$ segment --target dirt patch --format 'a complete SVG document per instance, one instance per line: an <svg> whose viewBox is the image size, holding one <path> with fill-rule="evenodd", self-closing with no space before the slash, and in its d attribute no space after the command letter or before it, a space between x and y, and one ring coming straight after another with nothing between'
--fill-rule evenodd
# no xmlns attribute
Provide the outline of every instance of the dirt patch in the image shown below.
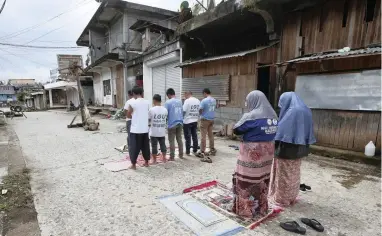
<svg viewBox="0 0 382 236"><path fill-rule="evenodd" d="M4 178L2 186L2 190L7 190L7 194L0 194L0 210L5 212L5 219L3 231L3 235L20 235L21 232L28 233L22 235L39 235L39 232L37 220L37 214L34 207L33 198L31 193L29 169L22 169L24 170L18 173L12 174Z"/></svg>

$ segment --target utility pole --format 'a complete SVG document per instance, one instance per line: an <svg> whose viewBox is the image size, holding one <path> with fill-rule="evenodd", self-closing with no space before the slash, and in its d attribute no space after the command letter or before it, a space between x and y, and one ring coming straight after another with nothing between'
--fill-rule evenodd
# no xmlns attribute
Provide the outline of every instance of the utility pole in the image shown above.
<svg viewBox="0 0 382 236"><path fill-rule="evenodd" d="M86 121L85 107L84 96L83 91L80 80L80 73L81 75L80 69L77 65L77 62L74 62L72 66L71 65L72 74L74 77L77 83L78 90L79 96L79 106L81 114L82 122L83 125L85 125Z"/></svg>
<svg viewBox="0 0 382 236"><path fill-rule="evenodd" d="M85 100L83 91L80 80L80 76L82 72L82 71L81 67L77 65L77 62L74 62L69 68L70 74L75 77L73 78L76 80L78 89L79 97L79 105L82 122L83 123L73 125L73 123L76 118L78 114L74 117L72 121L68 126L68 128L77 127L84 127L85 130L93 131L98 130L100 124L93 119L91 119L90 113L85 104Z"/></svg>

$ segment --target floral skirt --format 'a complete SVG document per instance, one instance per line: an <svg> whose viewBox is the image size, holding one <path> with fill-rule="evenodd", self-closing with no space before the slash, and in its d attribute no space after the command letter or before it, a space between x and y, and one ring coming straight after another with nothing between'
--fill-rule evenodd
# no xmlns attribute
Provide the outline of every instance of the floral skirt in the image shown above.
<svg viewBox="0 0 382 236"><path fill-rule="evenodd" d="M240 153L238 157L235 173L233 177L233 192L235 197L232 211L240 216L248 218L255 218L260 215L263 216L268 213L268 202L267 198L272 162L274 155L274 142L253 142L251 143L242 143L240 147Z"/></svg>
<svg viewBox="0 0 382 236"><path fill-rule="evenodd" d="M292 160L286 159L275 158L273 163L272 170L270 187L269 196L269 201L273 204L282 207L286 207L294 204L299 193L300 181L300 177L301 159Z"/></svg>

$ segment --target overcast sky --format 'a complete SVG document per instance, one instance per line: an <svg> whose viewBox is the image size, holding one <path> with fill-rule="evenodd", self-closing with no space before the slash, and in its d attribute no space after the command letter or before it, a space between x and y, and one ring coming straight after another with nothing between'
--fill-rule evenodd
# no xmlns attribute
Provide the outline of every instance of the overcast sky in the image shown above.
<svg viewBox="0 0 382 236"><path fill-rule="evenodd" d="M54 46L76 46L75 42L100 4L93 0L7 0L4 10L0 15L0 42L6 43L23 44L29 43L31 45ZM57 68L57 54L82 54L84 59L87 53L87 48L79 49L73 49L57 50L18 48L0 45L0 80L5 80L15 78L32 78L42 82L49 80L49 73L50 69ZM182 0L129 0L133 2L163 8L175 11L178 9ZM60 16L50 21L47 20L62 13L65 13ZM4 0L0 0L1 5ZM189 1L190 5L194 1Z"/></svg>

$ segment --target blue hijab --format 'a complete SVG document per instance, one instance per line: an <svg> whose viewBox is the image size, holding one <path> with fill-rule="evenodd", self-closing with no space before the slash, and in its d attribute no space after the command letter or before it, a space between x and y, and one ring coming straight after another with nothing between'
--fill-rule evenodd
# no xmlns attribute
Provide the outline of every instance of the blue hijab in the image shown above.
<svg viewBox="0 0 382 236"><path fill-rule="evenodd" d="M281 141L287 143L302 145L307 145L312 144L316 142L313 131L313 124L312 115L311 111L298 96L298 95L293 92L286 92L281 95L278 106L281 108L279 117L278 128L275 138L276 141Z"/></svg>

